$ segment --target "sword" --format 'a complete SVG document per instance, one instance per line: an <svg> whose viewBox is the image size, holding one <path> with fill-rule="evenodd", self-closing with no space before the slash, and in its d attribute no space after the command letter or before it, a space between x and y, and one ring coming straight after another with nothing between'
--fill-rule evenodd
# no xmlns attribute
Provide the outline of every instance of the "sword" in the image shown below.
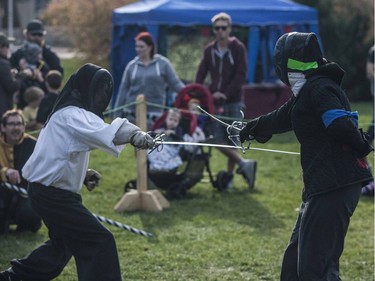
<svg viewBox="0 0 375 281"><path fill-rule="evenodd" d="M155 142L159 145L190 145L195 146L212 147L227 148L240 149L242 150L243 148L239 146L225 145L219 144L201 143L183 142L163 141L157 141ZM245 150L255 150L269 152L279 153L295 155L300 155L300 153L280 150L266 149L262 148L248 147L250 148L245 148Z"/></svg>

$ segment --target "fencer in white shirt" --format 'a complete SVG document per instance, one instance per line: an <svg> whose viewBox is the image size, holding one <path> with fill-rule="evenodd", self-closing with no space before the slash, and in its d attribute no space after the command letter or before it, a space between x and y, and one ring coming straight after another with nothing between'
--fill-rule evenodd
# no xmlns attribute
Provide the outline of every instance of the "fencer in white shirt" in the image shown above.
<svg viewBox="0 0 375 281"><path fill-rule="evenodd" d="M111 99L113 82L111 74L107 70L92 64L85 64L72 75L61 92L52 112L40 134L34 151L23 169L23 175L30 182L28 193L33 208L42 218L49 231L49 240L24 258L11 260L11 268L0 273L0 280L51 280L59 275L72 256L74 256L77 268L78 280L83 281L87 280L117 281L121 280L121 275L115 240L112 234L84 206L79 192L83 183L92 188L96 186L100 178L99 174L95 172L87 172L90 150L98 149L117 157L125 145L129 143L138 149L148 149L153 148L154 142L152 137L126 119L117 118L110 124L104 123L103 114Z"/></svg>

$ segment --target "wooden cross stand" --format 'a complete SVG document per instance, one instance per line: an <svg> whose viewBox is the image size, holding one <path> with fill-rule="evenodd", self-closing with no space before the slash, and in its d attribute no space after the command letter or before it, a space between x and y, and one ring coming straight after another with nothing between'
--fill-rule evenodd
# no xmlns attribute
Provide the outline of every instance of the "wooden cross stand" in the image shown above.
<svg viewBox="0 0 375 281"><path fill-rule="evenodd" d="M170 205L163 195L157 190L147 190L148 179L147 174L147 150L139 150L136 152L137 170L137 189L126 192L114 208L117 212L126 211L133 211L137 210L152 211L161 211L165 208L168 208ZM143 131L147 131L147 127L146 106L145 99L143 95L139 95L137 98L136 113L136 123ZM153 153L157 153L155 150Z"/></svg>

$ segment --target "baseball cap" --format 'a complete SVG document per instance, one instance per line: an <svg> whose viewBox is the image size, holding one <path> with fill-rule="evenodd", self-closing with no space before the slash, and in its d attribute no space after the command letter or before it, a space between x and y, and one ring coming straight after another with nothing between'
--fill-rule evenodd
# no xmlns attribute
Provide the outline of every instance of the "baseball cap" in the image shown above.
<svg viewBox="0 0 375 281"><path fill-rule="evenodd" d="M2 33L0 33L0 46L7 45L9 45L9 42L7 37Z"/></svg>
<svg viewBox="0 0 375 281"><path fill-rule="evenodd" d="M45 30L43 24L40 20L36 19L30 21L27 25L26 31L30 33L40 33L44 34L45 32Z"/></svg>

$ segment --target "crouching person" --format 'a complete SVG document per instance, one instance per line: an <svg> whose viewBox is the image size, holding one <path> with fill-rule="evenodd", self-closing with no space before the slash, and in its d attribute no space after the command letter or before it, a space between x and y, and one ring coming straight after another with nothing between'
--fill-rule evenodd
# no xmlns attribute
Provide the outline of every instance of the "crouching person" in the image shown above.
<svg viewBox="0 0 375 281"><path fill-rule="evenodd" d="M36 232L41 226L41 217L32 209L27 195L21 194L6 188L5 183L8 187L11 185L27 189L28 182L24 178L21 170L33 151L35 146L36 140L31 136L25 133L25 123L23 115L20 110L9 110L4 113L1 120L0 155L0 234L5 234L9 232L9 226L15 223L17 232L28 231Z"/></svg>
<svg viewBox="0 0 375 281"><path fill-rule="evenodd" d="M83 204L79 192L83 183L93 181L86 177L87 173L90 150L99 149L117 157L127 142L140 149L147 149L154 146L153 138L125 119L116 118L110 125L103 121L103 113L106 109L111 99L113 82L111 74L106 70L93 64L85 64L76 73L71 76L60 94L51 113L40 134L34 152L23 168L23 174L29 182L29 197L33 207L42 218L49 231L49 240L36 249L24 258L11 261L11 267L7 270L0 273L0 280L51 280L59 275L72 256L75 260L78 274L77 280L84 281L121 281L121 274L115 241L113 236L92 214ZM93 179L97 178L93 172Z"/></svg>

